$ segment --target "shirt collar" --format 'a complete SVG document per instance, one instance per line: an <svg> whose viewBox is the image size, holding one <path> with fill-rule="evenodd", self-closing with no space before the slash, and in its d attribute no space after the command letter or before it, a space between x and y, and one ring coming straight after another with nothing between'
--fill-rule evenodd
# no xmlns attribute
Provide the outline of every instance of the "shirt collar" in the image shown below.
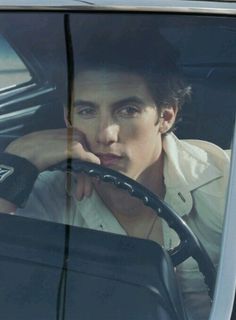
<svg viewBox="0 0 236 320"><path fill-rule="evenodd" d="M220 170L215 167L210 159L209 153L195 145L193 141L190 143L183 140L179 140L172 132L163 138L163 149L165 153L164 170L164 174L165 184L167 188L178 188L182 191L191 191L205 184L222 176Z"/></svg>
<svg viewBox="0 0 236 320"><path fill-rule="evenodd" d="M165 201L181 216L189 214L193 207L193 200L191 191L196 189L222 176L222 172L213 165L212 160L208 152L195 145L199 143L192 141L190 142L179 140L172 132L163 138L163 148L165 153L164 170L164 180L166 187Z"/></svg>

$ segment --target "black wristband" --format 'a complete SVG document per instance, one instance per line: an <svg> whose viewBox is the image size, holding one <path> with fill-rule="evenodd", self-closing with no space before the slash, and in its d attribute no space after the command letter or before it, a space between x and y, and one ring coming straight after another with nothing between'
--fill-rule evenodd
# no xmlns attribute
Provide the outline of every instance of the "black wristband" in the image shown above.
<svg viewBox="0 0 236 320"><path fill-rule="evenodd" d="M31 192L36 179L39 173L38 169L29 161L24 158L14 155L7 153L0 153L0 197L14 204L18 207L24 207L29 196Z"/></svg>

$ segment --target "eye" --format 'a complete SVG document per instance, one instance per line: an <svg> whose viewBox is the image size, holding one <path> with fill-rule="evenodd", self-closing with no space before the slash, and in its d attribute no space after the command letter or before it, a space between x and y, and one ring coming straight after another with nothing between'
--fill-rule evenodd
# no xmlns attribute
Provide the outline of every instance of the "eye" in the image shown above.
<svg viewBox="0 0 236 320"><path fill-rule="evenodd" d="M133 117L137 116L140 112L140 108L137 106L130 104L132 105L126 105L121 107L118 112L119 114L125 117Z"/></svg>
<svg viewBox="0 0 236 320"><path fill-rule="evenodd" d="M95 108L91 106L77 106L75 109L77 115L82 116L80 117L85 117L87 118L95 116L96 112Z"/></svg>

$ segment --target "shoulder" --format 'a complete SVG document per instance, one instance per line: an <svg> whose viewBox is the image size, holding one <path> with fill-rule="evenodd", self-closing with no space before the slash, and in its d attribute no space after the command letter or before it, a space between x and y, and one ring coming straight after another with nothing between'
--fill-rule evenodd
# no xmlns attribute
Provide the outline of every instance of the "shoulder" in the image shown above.
<svg viewBox="0 0 236 320"><path fill-rule="evenodd" d="M210 142L201 140L182 140L182 143L184 143L197 151L202 150L206 153L208 161L219 168L226 167L229 165L230 161L231 150L224 150L218 146Z"/></svg>
<svg viewBox="0 0 236 320"><path fill-rule="evenodd" d="M220 176L225 174L229 171L230 157L230 151L226 151L222 149L218 146L210 142L199 140L180 140L173 134L168 134L163 140L163 147L166 157L166 165L171 171L181 173L182 175L186 174L187 181L192 175L195 179L198 178L206 178L206 174L210 177L214 177Z"/></svg>

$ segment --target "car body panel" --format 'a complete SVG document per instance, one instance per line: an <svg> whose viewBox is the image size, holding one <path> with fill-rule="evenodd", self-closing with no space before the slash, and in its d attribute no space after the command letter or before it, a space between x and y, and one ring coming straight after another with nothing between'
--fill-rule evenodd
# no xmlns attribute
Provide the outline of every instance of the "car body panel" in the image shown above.
<svg viewBox="0 0 236 320"><path fill-rule="evenodd" d="M28 1L16 0L9 5L9 1L0 0L0 6L1 10L7 10L11 9L20 10L103 10L108 11L112 10L127 11L140 11L163 12L167 12L198 13L225 14L235 14L236 10L236 3L216 1L212 2L208 1L170 0L149 0L145 1L141 0L134 0L128 1L124 0L114 1L110 0L92 1L69 0L59 1L34 0Z"/></svg>

